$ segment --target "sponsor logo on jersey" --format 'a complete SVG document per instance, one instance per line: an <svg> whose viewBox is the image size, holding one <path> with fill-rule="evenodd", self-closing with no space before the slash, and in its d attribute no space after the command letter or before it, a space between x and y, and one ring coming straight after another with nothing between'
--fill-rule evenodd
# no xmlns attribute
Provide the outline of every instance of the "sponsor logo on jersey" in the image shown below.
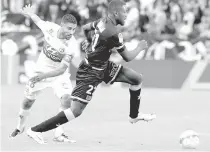
<svg viewBox="0 0 210 152"><path fill-rule="evenodd" d="M57 51L53 48L48 45L47 45L43 47L43 53L49 58L55 62L61 62L62 60L63 55L62 55Z"/></svg>
<svg viewBox="0 0 210 152"><path fill-rule="evenodd" d="M59 53L64 53L65 49L63 48L59 48L58 52L59 50Z"/></svg>

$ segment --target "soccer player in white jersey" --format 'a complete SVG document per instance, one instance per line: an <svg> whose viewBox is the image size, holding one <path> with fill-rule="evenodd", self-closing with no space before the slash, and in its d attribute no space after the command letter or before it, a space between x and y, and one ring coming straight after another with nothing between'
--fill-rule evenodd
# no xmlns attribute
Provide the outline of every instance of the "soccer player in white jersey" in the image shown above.
<svg viewBox="0 0 210 152"><path fill-rule="evenodd" d="M67 14L63 16L60 25L50 22L41 20L37 15L33 13L33 6L27 5L22 9L22 13L30 17L36 25L40 28L44 35L45 40L42 52L41 52L36 64L35 75L31 78L26 86L25 93L25 97L23 101L19 112L18 123L16 128L9 137L13 138L24 131L26 118L28 115L33 104L36 99L37 94L42 90L48 87L52 87L54 90L56 96L60 99L61 105L58 111L62 111L70 107L70 95L72 91L72 87L70 79L69 80L70 74L68 68L72 59L76 53L74 49L77 44L77 42L73 35L77 26L77 22L74 16ZM57 130L55 128L55 135L54 140L61 142L75 142L69 139L64 133L63 129L60 125Z"/></svg>

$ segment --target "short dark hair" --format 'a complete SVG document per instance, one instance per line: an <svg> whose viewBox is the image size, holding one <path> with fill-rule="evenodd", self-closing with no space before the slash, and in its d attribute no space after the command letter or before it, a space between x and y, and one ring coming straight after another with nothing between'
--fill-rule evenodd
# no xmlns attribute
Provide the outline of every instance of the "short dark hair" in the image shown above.
<svg viewBox="0 0 210 152"><path fill-rule="evenodd" d="M113 13L111 12L118 11L121 9L122 9L123 6L127 4L122 0L113 0L109 3L108 8L108 12Z"/></svg>
<svg viewBox="0 0 210 152"><path fill-rule="evenodd" d="M70 23L77 24L77 20L76 19L73 15L69 14L67 14L63 16L61 21L61 25L62 24Z"/></svg>

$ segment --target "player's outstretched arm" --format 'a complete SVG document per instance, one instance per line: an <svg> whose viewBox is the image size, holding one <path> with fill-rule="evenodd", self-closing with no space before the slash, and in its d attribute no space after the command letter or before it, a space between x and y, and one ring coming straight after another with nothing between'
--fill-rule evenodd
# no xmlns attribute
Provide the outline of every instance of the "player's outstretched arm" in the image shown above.
<svg viewBox="0 0 210 152"><path fill-rule="evenodd" d="M44 79L57 76L61 75L66 71L70 64L72 60L72 56L70 55L65 55L62 61L61 62L59 67L54 70L53 70L49 72L44 73L40 73L36 76L32 77L29 81L33 83L35 83Z"/></svg>
<svg viewBox="0 0 210 152"><path fill-rule="evenodd" d="M33 6L29 4L30 5L26 5L21 9L21 13L26 16L30 17L37 26L42 30L42 24L40 23L44 22L44 21L40 19L40 17L35 14L34 11L34 6Z"/></svg>
<svg viewBox="0 0 210 152"><path fill-rule="evenodd" d="M126 62L132 61L140 52L148 47L147 44L148 43L144 40L140 41L138 45L134 50L130 51L127 50L126 47L125 47L121 49L117 50L122 57Z"/></svg>

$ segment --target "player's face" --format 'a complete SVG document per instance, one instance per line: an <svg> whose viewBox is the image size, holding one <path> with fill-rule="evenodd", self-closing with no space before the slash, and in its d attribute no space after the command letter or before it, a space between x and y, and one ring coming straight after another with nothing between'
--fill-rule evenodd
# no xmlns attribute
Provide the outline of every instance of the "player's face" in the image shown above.
<svg viewBox="0 0 210 152"><path fill-rule="evenodd" d="M77 25L72 23L68 23L64 24L61 26L63 35L64 35L65 39L69 40L75 32Z"/></svg>
<svg viewBox="0 0 210 152"><path fill-rule="evenodd" d="M116 19L117 23L121 25L124 25L125 23L125 21L127 17L127 10L126 6L122 6L124 7L119 11L117 16Z"/></svg>

